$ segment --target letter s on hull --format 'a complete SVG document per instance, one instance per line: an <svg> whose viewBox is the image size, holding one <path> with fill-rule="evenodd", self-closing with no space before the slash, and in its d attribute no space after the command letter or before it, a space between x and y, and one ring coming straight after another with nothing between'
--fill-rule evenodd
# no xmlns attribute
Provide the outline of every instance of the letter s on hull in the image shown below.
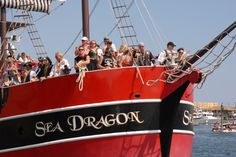
<svg viewBox="0 0 236 157"><path fill-rule="evenodd" d="M43 137L44 136L46 132L44 127L44 123L42 122L38 122L35 124L36 130L35 131L35 135L38 137Z"/></svg>
<svg viewBox="0 0 236 157"><path fill-rule="evenodd" d="M192 114L190 114L188 110L185 110L184 113L183 120L183 124L187 126L188 125L191 123L192 123Z"/></svg>

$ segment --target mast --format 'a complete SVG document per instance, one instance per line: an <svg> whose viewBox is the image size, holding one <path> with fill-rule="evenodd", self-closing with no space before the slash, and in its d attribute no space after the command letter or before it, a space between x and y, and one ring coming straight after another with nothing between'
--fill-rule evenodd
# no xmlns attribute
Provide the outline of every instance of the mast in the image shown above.
<svg viewBox="0 0 236 157"><path fill-rule="evenodd" d="M221 105L221 132L223 129L223 112L224 108L223 107L223 102Z"/></svg>
<svg viewBox="0 0 236 157"><path fill-rule="evenodd" d="M1 53L0 57L1 55L2 57L0 61L0 77L3 72L4 68L5 67L1 67L4 66L4 63L7 53L6 54L7 42L6 35L7 31L6 16L6 8L2 7L4 8L1 8Z"/></svg>
<svg viewBox="0 0 236 157"><path fill-rule="evenodd" d="M216 37L215 38L214 40L209 43L204 47L196 52L194 56L191 58L190 59L188 62L186 66L187 66L186 68L190 67L190 66L196 62L203 56L211 49L220 41L227 35L236 28L236 21L232 24Z"/></svg>
<svg viewBox="0 0 236 157"><path fill-rule="evenodd" d="M82 15L83 31L83 36L85 36L89 39L90 38L89 25L89 4L88 0L82 0Z"/></svg>

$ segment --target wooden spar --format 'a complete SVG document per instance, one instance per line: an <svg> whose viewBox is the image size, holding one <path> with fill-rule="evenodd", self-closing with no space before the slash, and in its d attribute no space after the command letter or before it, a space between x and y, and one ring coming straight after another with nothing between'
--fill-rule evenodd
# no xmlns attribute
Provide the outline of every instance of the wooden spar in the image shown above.
<svg viewBox="0 0 236 157"><path fill-rule="evenodd" d="M202 57L206 54L207 54L209 50L213 48L214 46L218 44L218 42L222 40L227 35L236 28L236 21L233 23L222 32L209 43L204 47L196 52L193 56L194 57L190 58L182 68L181 71L177 71L175 74L175 76L171 76L167 79L170 81L173 81L176 77L177 76L183 73L181 72L187 69L193 65L195 63Z"/></svg>
<svg viewBox="0 0 236 157"><path fill-rule="evenodd" d="M89 40L90 36L89 26L90 28L89 23L89 4L88 0L82 0L82 15L83 31L83 36L86 36Z"/></svg>
<svg viewBox="0 0 236 157"><path fill-rule="evenodd" d="M232 24L216 37L215 38L214 40L209 43L203 48L197 51L191 59L190 57L190 59L186 65L187 66L186 68L190 67L193 64L199 60L197 59L199 59L203 56L211 49L228 34L236 28L236 21Z"/></svg>
<svg viewBox="0 0 236 157"><path fill-rule="evenodd" d="M2 57L0 61L0 70L4 70L4 68L2 67L4 64L5 59L7 55L6 50L7 52L7 40L6 35L7 31L6 18L6 8L1 8L1 53L0 57L1 55ZM1 71L0 71L1 74L3 72Z"/></svg>

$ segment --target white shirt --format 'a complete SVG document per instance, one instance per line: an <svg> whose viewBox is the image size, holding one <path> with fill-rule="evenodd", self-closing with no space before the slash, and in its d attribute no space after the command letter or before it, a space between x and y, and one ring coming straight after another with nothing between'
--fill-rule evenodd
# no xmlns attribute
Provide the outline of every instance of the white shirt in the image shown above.
<svg viewBox="0 0 236 157"><path fill-rule="evenodd" d="M99 57L103 56L103 52L101 48L98 48L97 51L97 53Z"/></svg>
<svg viewBox="0 0 236 157"><path fill-rule="evenodd" d="M173 50L174 51L167 50L162 51L159 55L158 58L159 59L157 59L160 64L164 64L165 60L166 61L168 62L165 64L170 65L174 65L175 63L175 58L177 58L177 52Z"/></svg>
<svg viewBox="0 0 236 157"><path fill-rule="evenodd" d="M112 43L111 48L113 52L118 52L116 48L115 44ZM106 44L103 48L104 52L106 50L107 46Z"/></svg>
<svg viewBox="0 0 236 157"><path fill-rule="evenodd" d="M67 61L64 57L62 60L63 61L57 62L54 64L52 69L49 75L51 77L55 77L64 75L65 73L64 74L65 66L66 66L70 69L69 63L68 60Z"/></svg>
<svg viewBox="0 0 236 157"><path fill-rule="evenodd" d="M13 55L13 57L16 53L16 47L12 44L14 43L8 43L7 46L7 55L10 56L8 55Z"/></svg>
<svg viewBox="0 0 236 157"><path fill-rule="evenodd" d="M29 76L30 76L29 80L30 79L31 82L34 77L35 79L37 75L35 71L33 70L31 70Z"/></svg>
<svg viewBox="0 0 236 157"><path fill-rule="evenodd" d="M30 62L30 60L28 60L25 56L25 58L24 60L21 56L18 60L20 61L18 62L25 63Z"/></svg>

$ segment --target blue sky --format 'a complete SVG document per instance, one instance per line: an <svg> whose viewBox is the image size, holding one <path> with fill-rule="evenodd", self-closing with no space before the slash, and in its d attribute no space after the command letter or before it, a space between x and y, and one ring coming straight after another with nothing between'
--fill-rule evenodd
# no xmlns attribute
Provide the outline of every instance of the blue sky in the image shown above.
<svg viewBox="0 0 236 157"><path fill-rule="evenodd" d="M131 15L133 23L138 36L139 41L143 41L148 49L152 51L154 54L158 54L164 47L159 46L161 42L165 44L169 41L172 41L176 43L177 47L184 47L187 51L194 52L203 46L229 25L236 20L236 0L199 0L195 1L187 0L144 0L156 26L160 32L161 36L160 38L151 26L151 22L141 4L141 0L135 0L142 9L147 25L151 27L152 37L148 35L148 33L144 26L136 6L134 4L128 13ZM50 57L54 58L54 51L65 51L81 28L81 0L68 0L65 4L54 12L37 22L37 26L39 31L48 51ZM222 102L228 105L235 105L236 99L236 75L235 71L236 63L235 64L236 53L233 53L217 71L209 77L202 89L195 91L195 101L205 101ZM107 0L100 0L99 4L91 18L91 39L95 39L99 42L107 35L116 22L113 17L113 13ZM33 55L33 50L29 42L27 34L25 33L25 37L22 43L19 47L20 50L25 51ZM72 63L74 55L74 47L80 44L81 35L76 43L66 56ZM118 31L116 30L110 37L117 46L118 47L120 43ZM90 0L91 8L94 4L96 0ZM125 0L128 3L132 0ZM35 16L38 17L42 15L42 14Z"/></svg>

